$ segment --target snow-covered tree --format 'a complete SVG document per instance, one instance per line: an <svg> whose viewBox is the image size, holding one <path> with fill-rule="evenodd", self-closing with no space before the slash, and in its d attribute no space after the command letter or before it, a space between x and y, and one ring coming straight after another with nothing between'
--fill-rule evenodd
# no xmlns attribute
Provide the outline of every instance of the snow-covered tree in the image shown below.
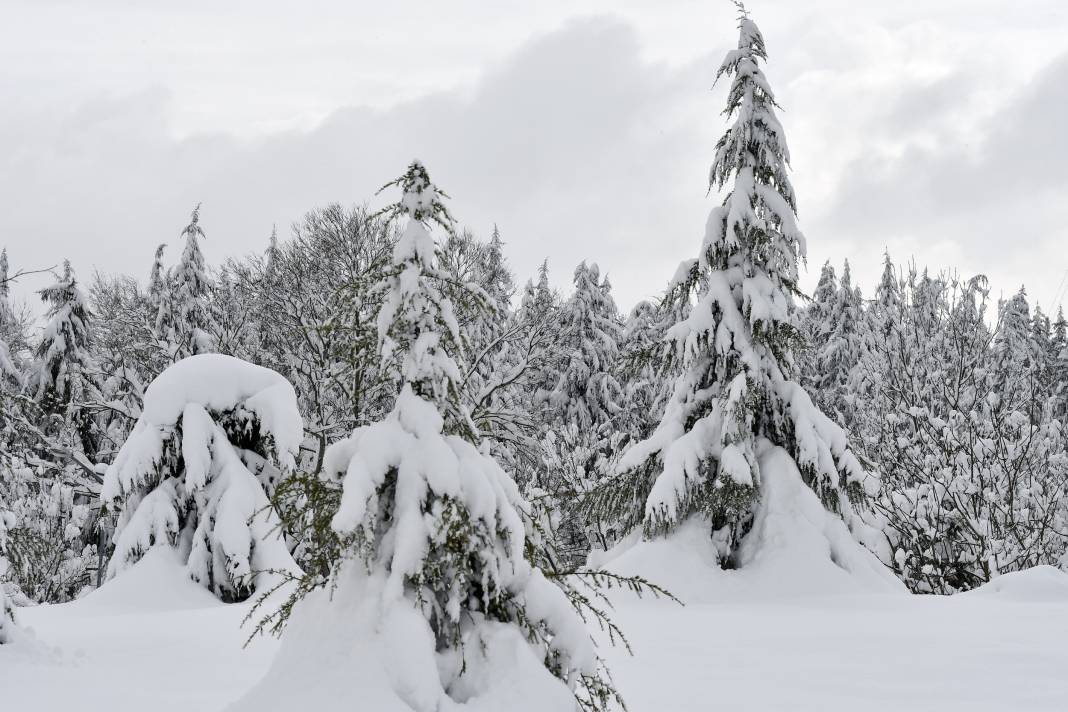
<svg viewBox="0 0 1068 712"><path fill-rule="evenodd" d="M8 542L8 531L14 522L12 514L7 510L5 501L0 496L0 645L11 642L14 633L15 621L14 608L3 586L2 581L6 577L8 564L5 556Z"/></svg>
<svg viewBox="0 0 1068 712"><path fill-rule="evenodd" d="M1059 307L1057 314L1052 326L1049 351L1047 359L1050 367L1050 391L1052 398L1051 412L1053 416L1063 423L1068 422L1068 323L1064 316L1063 309Z"/></svg>
<svg viewBox="0 0 1068 712"><path fill-rule="evenodd" d="M1033 349L1031 316L1025 288L1021 287L1019 291L1001 305L997 331L993 346L995 384L1002 397L1010 397L1023 390L1027 381L1034 377L1035 357Z"/></svg>
<svg viewBox="0 0 1068 712"><path fill-rule="evenodd" d="M226 601L242 600L268 587L275 571L292 571L296 568L278 529L278 518L268 506L268 496L283 474L292 471L304 433L293 387L279 374L226 355L202 354L181 360L159 375L145 391L144 409L131 434L106 472L101 495L106 505L119 511L108 577L114 577L138 561L153 546L175 547L192 578Z"/></svg>
<svg viewBox="0 0 1068 712"><path fill-rule="evenodd" d="M576 510L584 494L592 490L606 474L615 453L625 436L622 420L623 388L615 377L623 328L607 279L602 279L597 265L583 262L575 268L574 291L558 310L560 329L555 349L555 368L558 374L553 390L548 393L542 434L543 466L537 483L547 493L548 517L557 548L572 567L581 564L589 550L591 536L604 549L609 545L607 536Z"/></svg>
<svg viewBox="0 0 1068 712"><path fill-rule="evenodd" d="M407 700L417 695L420 707L438 708L453 698L465 699L498 682L485 672L494 665L499 645L534 645L548 671L586 695L604 692L597 682L597 661L589 637L563 591L548 580L526 560L525 505L516 486L493 458L481 451L461 400L457 360L460 335L451 304L442 291L438 246L428 229L433 222L450 231L452 220L424 167L414 161L403 176L389 184L401 187L403 197L385 212L407 221L385 278L383 305L378 318L379 348L384 366L395 375L398 395L392 412L380 422L359 429L327 452L327 473L343 479L343 494L332 526L358 557L336 572L338 592L359 590L381 617L374 627L389 636L399 620L418 620L403 625L410 634L393 640L407 661L419 661L406 669L434 671L433 680L417 679L397 670L396 692ZM575 704L562 684L558 691L537 702L539 709L572 709ZM524 676L546 674L526 667L514 684L526 685Z"/></svg>
<svg viewBox="0 0 1068 712"><path fill-rule="evenodd" d="M718 142L710 176L712 187L728 188L723 204L712 211L699 257L680 266L677 281L696 286L699 294L687 316L669 330L668 337L683 368L658 428L649 438L629 450L618 467L624 473L646 467L655 478L645 506L644 527L648 536L664 532L695 513L709 519L724 560L734 555L760 501L761 479L758 451L766 444L783 448L796 463L804 479L830 510L840 513L853 525L853 501L874 485L849 448L845 433L816 407L798 382L793 353L802 341L796 308L798 258L804 255L805 240L797 226L795 196L787 174L788 152L782 127L775 113L776 101L759 63L766 59L765 42L756 24L742 11L738 47L728 53L716 75L732 77L726 112L735 122Z"/></svg>
<svg viewBox="0 0 1068 712"><path fill-rule="evenodd" d="M558 346L560 359L558 380L550 396L551 418L556 422L574 424L583 430L597 432L619 412L622 390L614 375L623 328L607 280L601 281L598 265L583 262L575 268L573 281L575 289L560 309L561 332Z"/></svg>
<svg viewBox="0 0 1068 712"><path fill-rule="evenodd" d="M156 329L160 339L164 342L172 360L176 361L187 356L215 351L216 347L213 335L216 331L212 309L214 283L207 271L199 240L206 236L199 222L200 204L193 209L190 223L180 233L187 240L180 261L167 275L165 288L158 289L158 297L153 292L151 298L159 301ZM157 263L161 255L161 249L157 247ZM152 276L158 276L155 262Z"/></svg>
<svg viewBox="0 0 1068 712"><path fill-rule="evenodd" d="M672 324L666 324L665 311L661 305L643 300L633 308L624 326L617 369L617 381L623 386L622 429L630 439L643 440L651 434L657 423L657 419L670 395L670 380L665 368L666 344L664 338L666 329Z"/></svg>
<svg viewBox="0 0 1068 712"><path fill-rule="evenodd" d="M92 390L93 359L91 354L89 321L92 316L87 300L76 280L69 261L65 261L63 274L56 282L40 291L41 298L48 306L46 326L36 349L36 359L27 384L32 396L49 412L58 412L66 409L72 402L86 399Z"/></svg>
<svg viewBox="0 0 1068 712"><path fill-rule="evenodd" d="M803 315L802 323L807 341L807 348L800 354L802 383L809 392L816 394L817 403L830 384L832 375L825 362L827 346L837 327L835 321L837 314L838 287L836 273L829 259L824 264L811 302Z"/></svg>
<svg viewBox="0 0 1068 712"><path fill-rule="evenodd" d="M0 381L12 381L21 384L22 374L12 354L11 344L9 344L10 333L15 324L16 319L10 304L9 266L6 248L0 251Z"/></svg>

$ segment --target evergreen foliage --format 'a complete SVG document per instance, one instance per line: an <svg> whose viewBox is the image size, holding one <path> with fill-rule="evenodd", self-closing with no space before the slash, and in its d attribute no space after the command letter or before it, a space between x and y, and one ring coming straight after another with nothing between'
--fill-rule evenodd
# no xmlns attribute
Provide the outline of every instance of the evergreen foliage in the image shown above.
<svg viewBox="0 0 1068 712"><path fill-rule="evenodd" d="M657 474L645 506L644 528L647 535L662 534L696 513L709 518L724 561L730 559L750 524L761 488L756 452L762 439L785 448L797 463L806 480L828 507L854 522L853 502L875 483L850 451L845 433L816 408L797 380L793 351L804 342L795 308L798 260L805 252L805 240L796 223L796 200L786 171L789 155L782 127L776 116L777 103L759 63L767 58L763 35L743 10L740 15L738 48L727 53L716 78L731 77L725 114L735 121L717 144L710 176L711 187L728 190L723 204L712 211L699 258L682 263L671 291L675 300L695 300L687 315L667 331L673 356L682 370L658 428L648 439L628 450L618 469Z"/></svg>

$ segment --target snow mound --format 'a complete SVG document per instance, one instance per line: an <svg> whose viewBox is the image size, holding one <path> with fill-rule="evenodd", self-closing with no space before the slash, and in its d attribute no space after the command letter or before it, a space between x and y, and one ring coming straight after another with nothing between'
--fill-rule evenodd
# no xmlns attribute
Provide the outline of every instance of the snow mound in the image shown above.
<svg viewBox="0 0 1068 712"><path fill-rule="evenodd" d="M826 511L813 491L805 485L793 460L783 448L767 447L759 455L763 494L752 528L740 545L738 569L724 570L717 563L717 551L710 535L710 523L695 515L666 537L641 542L635 534L603 556L603 566L624 575L640 575L663 586L687 603L733 601L860 593L905 593L904 585L870 552L859 544L840 517Z"/></svg>
<svg viewBox="0 0 1068 712"><path fill-rule="evenodd" d="M961 595L979 597L1008 601L1031 602L1055 602L1068 603L1068 574L1050 565L1043 565L1020 571L1004 574L978 588Z"/></svg>
<svg viewBox="0 0 1068 712"><path fill-rule="evenodd" d="M435 655L433 633L421 613L404 598L383 602L382 590L387 583L381 575L367 575L357 562L342 576L347 580L332 591L321 589L310 594L295 609L275 659L263 680L227 712L263 712L267 710L311 709L320 712L347 712L356 709L384 712L544 712L573 710L576 702L567 689L543 667L519 632L513 627L497 623L485 624L480 645L471 645L465 651L466 671L450 695L441 687L438 666L444 663Z"/></svg>
<svg viewBox="0 0 1068 712"><path fill-rule="evenodd" d="M209 591L192 580L177 550L167 547L154 547L146 551L141 559L121 574L86 596L68 605L81 611L103 613L110 612L125 613L199 609L224 605Z"/></svg>

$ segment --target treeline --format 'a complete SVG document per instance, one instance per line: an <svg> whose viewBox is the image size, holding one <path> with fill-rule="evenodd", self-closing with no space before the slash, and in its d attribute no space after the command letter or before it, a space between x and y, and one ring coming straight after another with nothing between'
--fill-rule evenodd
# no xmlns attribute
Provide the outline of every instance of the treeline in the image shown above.
<svg viewBox="0 0 1068 712"><path fill-rule="evenodd" d="M0 310L3 440L0 492L16 523L9 531L7 582L17 601L64 601L95 585L109 556L113 515L98 498L102 474L140 415L145 387L167 366L191 354L216 351L284 373L296 389L307 432L299 469L305 480L319 476L326 448L355 428L381 419L393 407L393 383L379 370L377 323L382 295L376 291L398 237L391 224L363 209L333 205L309 212L284 241L272 235L265 251L209 269L201 251L199 211L182 233L186 247L171 267L161 244L144 287L132 276L95 273L83 287L68 264L41 296L48 309L43 330L9 300L4 256ZM1068 408L1067 321L1030 310L1024 290L992 307L986 281L895 268L887 256L882 279L868 300L852 282L847 262L839 280L828 263L800 320L808 345L796 352L802 381L819 406L849 432L853 449L883 483L865 515L884 539L867 542L915 591L945 593L975 587L1000 573L1062 560L1068 541L1068 459L1062 425ZM462 339L462 395L476 430L542 513L563 570L579 567L591 548L607 548L641 523L652 477L616 475L617 461L630 444L647 438L658 423L678 371L666 333L690 306L669 294L659 302L641 302L624 318L613 301L609 279L592 263L575 267L572 292L563 297L549 286L547 263L519 289L504 256L505 241L496 229L486 241L465 230L445 238L440 266L455 289L455 320Z"/></svg>

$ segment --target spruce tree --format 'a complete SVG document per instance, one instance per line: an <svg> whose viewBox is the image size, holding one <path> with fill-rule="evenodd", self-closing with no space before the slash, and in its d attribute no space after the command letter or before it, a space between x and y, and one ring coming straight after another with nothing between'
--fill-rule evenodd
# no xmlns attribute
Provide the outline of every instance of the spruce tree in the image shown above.
<svg viewBox="0 0 1068 712"><path fill-rule="evenodd" d="M1002 303L999 312L999 321L993 345L993 371L996 391L1002 400L1024 411L1031 410L1027 397L1035 377L1035 358L1030 310L1025 289L1022 285L1020 290L1008 300ZM1032 419L1038 415L1031 412Z"/></svg>
<svg viewBox="0 0 1068 712"><path fill-rule="evenodd" d="M1049 351L1047 359L1050 365L1050 390L1052 397L1052 409L1053 417L1060 419L1062 423L1068 420L1068 322L1065 318L1062 307L1058 307L1057 315L1052 326Z"/></svg>
<svg viewBox="0 0 1068 712"><path fill-rule="evenodd" d="M622 335L622 324L606 278L602 282L597 264L588 265L584 262L576 267L573 279L575 290L560 310L561 330L559 377L550 399L556 423L574 425L587 432L599 433L620 410L621 388L613 374Z"/></svg>
<svg viewBox="0 0 1068 712"><path fill-rule="evenodd" d="M550 672L574 687L580 700L607 694L597 677L596 660L590 640L564 594L525 559L527 507L514 483L491 457L482 451L461 399L457 361L460 336L438 267L440 248L428 229L434 223L451 232L453 220L422 164L413 162L403 176L385 186L401 188L401 200L383 210L386 215L407 220L381 287L384 297L378 319L379 345L383 368L393 374L398 394L393 410L384 420L356 430L350 438L329 448L326 475L343 479L343 494L332 526L358 560L353 566L343 562L335 572L338 588L362 589L361 597L377 597L383 609L415 610L429 628L428 638L408 636L403 641L407 658L420 659L435 655L441 690L427 705L440 707L455 691L485 685L476 672L492 662L484 656L500 623L536 647Z"/></svg>
<svg viewBox="0 0 1068 712"><path fill-rule="evenodd" d="M92 314L87 300L76 280L69 261L65 261L63 273L56 282L40 291L41 299L48 305L47 322L37 347L35 363L27 385L32 396L47 413L65 413L71 404L86 400L94 390L93 377L94 368L90 342L90 321Z"/></svg>
<svg viewBox="0 0 1068 712"><path fill-rule="evenodd" d="M814 394L817 402L823 403L822 397L834 377L826 362L827 348L836 329L838 290L837 277L834 268L828 259L824 264L811 302L803 315L802 322L807 340L807 348L800 354L802 383L808 391Z"/></svg>
<svg viewBox="0 0 1068 712"><path fill-rule="evenodd" d="M199 240L206 236L199 222L200 208L199 203L192 212L190 223L180 232L186 241L180 261L168 274L166 288L161 290L156 326L159 336L165 344L171 360L176 361L190 355L212 352L216 349L214 334L216 330L212 313L212 295L214 291L214 284L207 271ZM157 263L161 253L157 247Z"/></svg>
<svg viewBox="0 0 1068 712"><path fill-rule="evenodd" d="M836 420L838 424L848 429L853 428L855 397L855 373L862 351L862 298L859 288L852 285L850 264L846 260L834 302L833 329L824 347L822 362L827 374L824 392L817 397L817 401L825 412Z"/></svg>
<svg viewBox="0 0 1068 712"><path fill-rule="evenodd" d="M710 174L711 187L728 190L722 205L711 211L700 256L680 267L679 278L698 287L697 299L687 317L669 329L668 337L683 370L656 432L625 455L619 468L624 471L655 463L650 472L656 476L646 503L644 525L647 536L664 533L692 514L701 513L709 519L724 559L731 557L751 522L760 499L761 473L757 455L762 443L780 446L794 459L804 479L828 507L853 523L853 503L875 480L866 474L849 448L845 433L818 409L798 382L793 353L803 342L796 308L798 259L804 255L805 240L796 223L796 199L787 174L789 155L782 127L776 116L777 103L759 63L767 57L763 35L742 9L738 47L728 53L716 76L732 78L725 113L735 121L718 143Z"/></svg>

